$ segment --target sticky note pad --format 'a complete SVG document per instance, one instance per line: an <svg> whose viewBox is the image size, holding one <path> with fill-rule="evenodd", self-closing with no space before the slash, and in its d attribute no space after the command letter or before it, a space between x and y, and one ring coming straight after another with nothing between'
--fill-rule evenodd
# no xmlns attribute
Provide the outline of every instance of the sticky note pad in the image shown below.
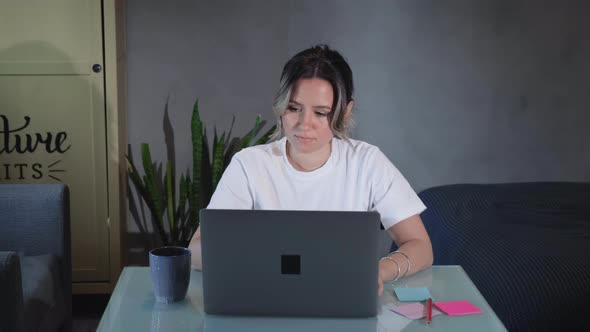
<svg viewBox="0 0 590 332"><path fill-rule="evenodd" d="M388 309L404 316L411 319L419 319L426 316L426 306L421 303L417 302L417 303L406 304L401 306L389 307ZM433 307L432 312L432 316L441 314L440 311Z"/></svg>
<svg viewBox="0 0 590 332"><path fill-rule="evenodd" d="M453 315L457 316L460 315L481 314L482 312L480 309L468 301L466 300L458 300L460 301L438 302L434 302L433 304L446 314L449 315Z"/></svg>
<svg viewBox="0 0 590 332"><path fill-rule="evenodd" d="M399 301L405 301L403 302L413 301L415 302L420 301L424 301L432 297L428 289L423 287L421 288L393 288Z"/></svg>

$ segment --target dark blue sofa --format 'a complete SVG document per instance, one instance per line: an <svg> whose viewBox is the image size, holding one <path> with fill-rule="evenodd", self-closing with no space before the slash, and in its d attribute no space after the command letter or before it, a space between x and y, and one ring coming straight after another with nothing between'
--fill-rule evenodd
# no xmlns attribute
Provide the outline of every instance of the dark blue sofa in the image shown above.
<svg viewBox="0 0 590 332"><path fill-rule="evenodd" d="M62 184L0 184L0 331L71 331L71 263L69 205L68 188Z"/></svg>
<svg viewBox="0 0 590 332"><path fill-rule="evenodd" d="M461 265L509 331L590 331L590 234L590 183L539 182L534 183L484 184L463 184L434 187L418 193L428 209L421 215L432 241L434 254L434 265Z"/></svg>

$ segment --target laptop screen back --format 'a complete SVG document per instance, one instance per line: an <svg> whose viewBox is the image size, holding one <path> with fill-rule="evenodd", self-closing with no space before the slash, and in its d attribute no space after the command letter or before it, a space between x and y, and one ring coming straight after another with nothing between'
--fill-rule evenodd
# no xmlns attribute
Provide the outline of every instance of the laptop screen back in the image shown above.
<svg viewBox="0 0 590 332"><path fill-rule="evenodd" d="M379 213L374 212L292 211L249 210L201 210L201 228L204 305L207 314L304 316L347 317L369 317L377 315L378 238L380 221Z"/></svg>

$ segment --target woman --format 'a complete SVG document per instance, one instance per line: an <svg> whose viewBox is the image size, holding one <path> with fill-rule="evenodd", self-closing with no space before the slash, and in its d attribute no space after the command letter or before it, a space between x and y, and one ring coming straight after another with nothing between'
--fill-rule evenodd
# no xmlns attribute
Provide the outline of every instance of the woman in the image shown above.
<svg viewBox="0 0 590 332"><path fill-rule="evenodd" d="M419 215L426 208L403 176L378 148L364 142L348 138L354 104L352 71L343 56L323 44L300 52L287 62L283 70L279 90L272 106L278 122L275 137L284 137L274 142L245 149L236 154L224 173L209 204L208 209L326 210L347 211L377 211L381 215L382 223L400 249L379 260L379 294L382 294L383 282L410 275L431 265L433 259L431 242ZM194 267L201 269L200 231L198 228L190 244Z"/></svg>

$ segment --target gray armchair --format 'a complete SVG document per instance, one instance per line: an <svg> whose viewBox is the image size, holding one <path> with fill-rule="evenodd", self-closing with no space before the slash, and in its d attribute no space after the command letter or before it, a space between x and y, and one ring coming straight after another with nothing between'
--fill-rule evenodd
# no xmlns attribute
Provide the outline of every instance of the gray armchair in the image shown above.
<svg viewBox="0 0 590 332"><path fill-rule="evenodd" d="M64 184L0 184L0 332L9 331L71 331L71 260L69 206L69 190Z"/></svg>

